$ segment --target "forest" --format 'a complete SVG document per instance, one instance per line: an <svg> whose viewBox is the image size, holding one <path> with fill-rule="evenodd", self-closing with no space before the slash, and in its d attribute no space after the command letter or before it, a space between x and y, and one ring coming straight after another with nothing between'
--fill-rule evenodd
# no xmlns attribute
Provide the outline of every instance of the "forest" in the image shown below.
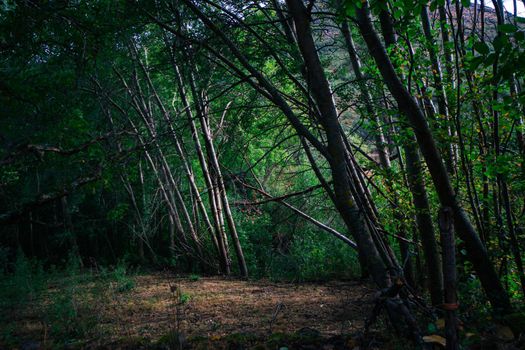
<svg viewBox="0 0 525 350"><path fill-rule="evenodd" d="M525 342L525 0L19 0L1 0L0 5L0 349L523 349Z"/></svg>

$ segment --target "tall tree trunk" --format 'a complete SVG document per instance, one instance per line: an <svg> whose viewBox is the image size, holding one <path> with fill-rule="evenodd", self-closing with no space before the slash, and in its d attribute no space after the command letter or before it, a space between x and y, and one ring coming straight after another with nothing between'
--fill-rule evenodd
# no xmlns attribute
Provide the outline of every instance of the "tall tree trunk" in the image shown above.
<svg viewBox="0 0 525 350"><path fill-rule="evenodd" d="M358 26L370 53L374 59L385 82L390 92L396 101L401 112L405 114L413 129L419 146L423 155L432 178L441 204L452 208L458 233L465 244L469 260L472 262L487 296L495 309L507 310L511 308L509 299L497 275L493 265L484 246L480 240L463 209L458 202L450 181L448 173L443 163L432 133L422 111L416 101L411 95L400 80L373 26L368 7L368 3L364 3L362 8L356 10Z"/></svg>
<svg viewBox="0 0 525 350"><path fill-rule="evenodd" d="M224 210L224 213L235 252L241 276L247 278L248 276L248 271L234 219L231 211L222 173L216 152L214 146L208 119L208 107L207 102L202 99L197 90L192 72L190 72L189 77L191 90L193 98L196 104L197 115L199 119L201 127L201 131L204 139L210 167L216 180L217 188L221 204Z"/></svg>
<svg viewBox="0 0 525 350"><path fill-rule="evenodd" d="M181 98L189 126L203 176L206 184L209 204L212 214L216 238L218 245L221 270L226 275L230 275L231 265L228 250L228 243L225 234L223 216L219 199L217 193L217 188L213 183L209 169L208 162L204 154L197 129L195 125L195 119L193 115L192 110L187 97L182 74L173 54L172 53L171 58L180 98Z"/></svg>
<svg viewBox="0 0 525 350"><path fill-rule="evenodd" d="M410 256L409 247L405 239L406 238L405 229L402 216L400 214L399 202L398 197L393 189L391 177L393 176L391 165L389 152L384 135L381 121L372 103L372 98L370 93L366 86L364 76L361 70L361 63L355 49L354 42L346 21L341 24L341 30L343 34L355 77L358 82L361 94L361 97L364 101L366 111L373 120L376 125L375 136L376 149L378 153L380 164L385 173L385 183L387 188L387 192L393 194L394 198L390 205L397 228L397 233L399 236L398 243L400 247L401 255L405 277L408 283L413 287L415 286L415 278L412 260Z"/></svg>
<svg viewBox="0 0 525 350"><path fill-rule="evenodd" d="M443 289L441 261L437 249L437 244L434 233L435 232L425 183L424 179L424 175L419 152L416 145L417 141L414 134L409 133L408 139L403 145L407 166L407 178L409 187L412 197L413 204L416 211L416 223L422 242L429 281L429 288L432 302L435 306L441 304L443 297ZM380 23L386 46L391 48L395 45L397 40L389 14L383 10L380 15Z"/></svg>
<svg viewBox="0 0 525 350"><path fill-rule="evenodd" d="M320 122L326 134L328 144L327 149L330 156L329 161L332 176L337 208L350 231L354 237L360 251L367 259L367 266L375 281L380 287L387 287L391 283L384 264L370 233L363 222L363 218L351 195L350 178L347 169L347 158L345 152L345 145L340 131L341 127L338 120L338 114L333 99L332 93L320 62L312 36L309 21L309 15L305 6L300 0L287 0L288 9L294 21L298 45L305 64L309 81L315 82L310 88L321 115Z"/></svg>
<svg viewBox="0 0 525 350"><path fill-rule="evenodd" d="M67 199L67 196L62 196L60 200L61 200L62 211L63 217L64 227L68 234L71 247L71 252L74 256L74 257L79 259L80 266L83 266L83 262L80 255L78 243L71 216Z"/></svg>
<svg viewBox="0 0 525 350"><path fill-rule="evenodd" d="M435 42L432 34L432 30L427 6L423 4L421 11L421 20L424 33L427 43L427 49L431 63L433 80L434 80L434 88L437 92L436 96L438 103L438 109L439 117L437 118L438 124L443 129L450 141L446 143L446 161L447 169L452 176L456 173L456 164L454 144L450 139L452 135L450 124L451 120L450 114L448 108L448 102L446 92L443 83L443 77L440 62L439 62L435 48ZM446 124L443 126L440 124Z"/></svg>
<svg viewBox="0 0 525 350"><path fill-rule="evenodd" d="M218 242L206 209L203 202L197 185L195 179L191 165L187 159L186 155L181 143L180 139L175 130L171 115L165 107L152 82L148 71L146 67L139 57L138 52L134 44L132 45L136 58L137 62L141 68L146 78L148 85L152 91L158 106L160 109L169 131L173 139L177 153L183 163L183 167L190 186L198 206L198 208L202 215L207 229L211 237L216 250L219 250Z"/></svg>

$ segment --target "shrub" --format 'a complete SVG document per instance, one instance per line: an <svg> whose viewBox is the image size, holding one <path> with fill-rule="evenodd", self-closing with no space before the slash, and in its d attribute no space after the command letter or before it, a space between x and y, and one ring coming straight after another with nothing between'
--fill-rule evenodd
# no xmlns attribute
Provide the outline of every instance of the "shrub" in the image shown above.
<svg viewBox="0 0 525 350"><path fill-rule="evenodd" d="M199 281L201 277L199 276L201 275L195 274L190 274L188 278L189 278L190 281L194 282Z"/></svg>

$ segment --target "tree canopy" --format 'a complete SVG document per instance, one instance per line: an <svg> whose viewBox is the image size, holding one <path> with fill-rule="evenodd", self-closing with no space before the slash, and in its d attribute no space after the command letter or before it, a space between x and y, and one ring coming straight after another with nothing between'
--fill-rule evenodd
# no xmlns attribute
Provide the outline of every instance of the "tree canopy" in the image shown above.
<svg viewBox="0 0 525 350"><path fill-rule="evenodd" d="M421 302L435 308L455 304L455 280L448 279L456 269L459 298L502 316L520 308L525 294L525 274L523 266L525 195L525 141L523 133L525 66L525 20L517 15L519 9L494 0L491 8L467 1L239 0L119 1L7 1L0 2L0 267L8 274L21 254L41 262L46 269L74 256L84 268L120 263L190 273L302 281L361 276L390 298ZM397 314L419 342L422 333L404 302L384 304L390 315ZM448 235L454 232L456 237L446 245Z"/></svg>

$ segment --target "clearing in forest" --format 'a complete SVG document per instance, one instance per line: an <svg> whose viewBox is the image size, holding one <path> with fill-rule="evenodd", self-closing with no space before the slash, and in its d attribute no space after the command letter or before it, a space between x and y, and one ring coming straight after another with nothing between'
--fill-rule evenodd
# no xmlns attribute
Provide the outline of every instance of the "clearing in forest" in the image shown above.
<svg viewBox="0 0 525 350"><path fill-rule="evenodd" d="M51 284L49 289L25 307L13 313L12 327L17 326L12 335L28 346L64 345L65 339L73 347L160 347L165 346L178 348L181 342L185 347L208 348L230 347L231 343L258 344L270 342L271 346L289 345L306 337L309 342L322 339L323 344L330 343L331 349L336 342L347 349L349 335L360 332L373 304L373 290L356 281L332 282L317 284L274 283L266 280L256 281L246 281L215 277L178 278L164 274L150 274L131 277L126 281L87 279L72 289L71 284L66 282Z"/></svg>

